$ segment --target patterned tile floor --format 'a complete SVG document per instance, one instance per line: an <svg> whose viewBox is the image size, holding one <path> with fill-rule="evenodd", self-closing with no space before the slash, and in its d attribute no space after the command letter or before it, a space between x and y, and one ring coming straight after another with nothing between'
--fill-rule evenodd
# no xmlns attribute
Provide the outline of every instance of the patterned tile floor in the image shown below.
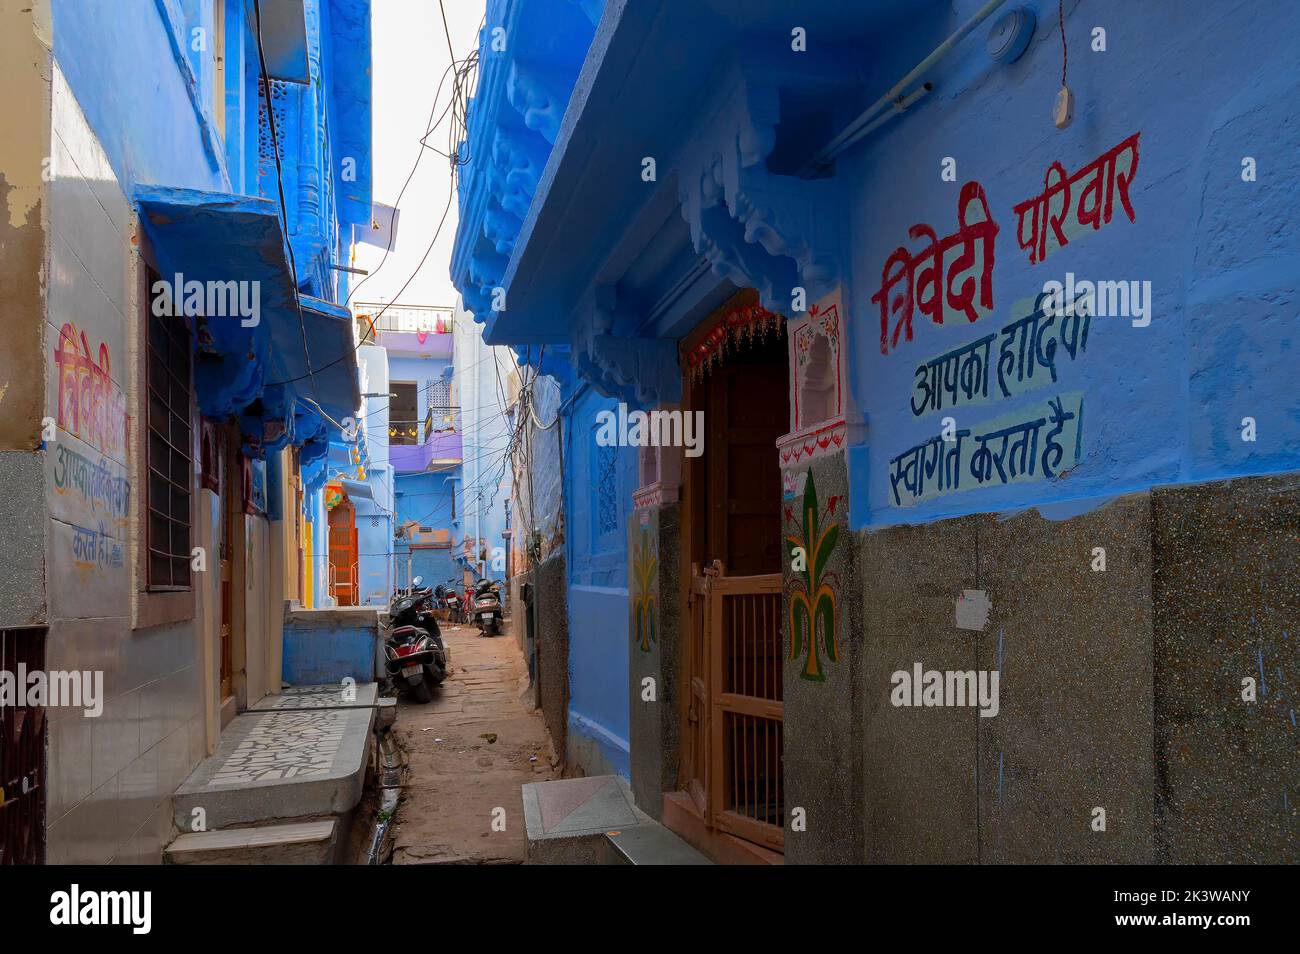
<svg viewBox="0 0 1300 954"><path fill-rule="evenodd" d="M243 786L289 779L327 776L337 759L348 721L348 712L319 709L315 711L272 712L258 717L236 747L214 771L208 783L210 787Z"/></svg>

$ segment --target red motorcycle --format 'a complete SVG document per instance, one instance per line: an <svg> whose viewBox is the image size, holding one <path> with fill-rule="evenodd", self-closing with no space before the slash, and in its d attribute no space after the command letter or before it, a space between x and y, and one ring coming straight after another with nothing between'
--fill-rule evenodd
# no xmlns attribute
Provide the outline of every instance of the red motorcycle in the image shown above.
<svg viewBox="0 0 1300 954"><path fill-rule="evenodd" d="M435 605L446 610L448 614L448 621L455 623L461 622L461 605L460 598L454 587L454 580L448 580L453 586L438 585L434 591Z"/></svg>

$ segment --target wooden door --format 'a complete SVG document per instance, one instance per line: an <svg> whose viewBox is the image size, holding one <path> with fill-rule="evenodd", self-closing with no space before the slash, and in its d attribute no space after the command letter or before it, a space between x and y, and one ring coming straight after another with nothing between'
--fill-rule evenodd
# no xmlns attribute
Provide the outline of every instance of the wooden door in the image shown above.
<svg viewBox="0 0 1300 954"><path fill-rule="evenodd" d="M686 410L704 410L705 453L684 463L683 541L686 635L683 660L684 718L682 773L685 787L708 825L777 850L783 846L782 671L781 483L775 441L788 430L788 362L784 336L776 335L737 349L686 388Z"/></svg>
<svg viewBox="0 0 1300 954"><path fill-rule="evenodd" d="M346 497L329 512L329 558L332 570L333 584L333 594L339 606L357 606L358 574L358 540L355 522L355 506Z"/></svg>
<svg viewBox="0 0 1300 954"><path fill-rule="evenodd" d="M710 373L705 425L708 513L707 541L703 564L719 559L733 576L780 572L780 524L781 485L775 443L788 429L787 362L783 338L770 345L743 352Z"/></svg>

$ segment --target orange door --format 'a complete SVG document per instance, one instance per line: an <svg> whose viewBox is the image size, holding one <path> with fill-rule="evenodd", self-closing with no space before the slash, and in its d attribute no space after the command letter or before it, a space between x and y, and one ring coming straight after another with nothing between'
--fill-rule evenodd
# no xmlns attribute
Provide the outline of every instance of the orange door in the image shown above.
<svg viewBox="0 0 1300 954"><path fill-rule="evenodd" d="M345 498L329 512L329 556L332 580L332 594L339 606L357 606L358 548L354 506L350 500Z"/></svg>

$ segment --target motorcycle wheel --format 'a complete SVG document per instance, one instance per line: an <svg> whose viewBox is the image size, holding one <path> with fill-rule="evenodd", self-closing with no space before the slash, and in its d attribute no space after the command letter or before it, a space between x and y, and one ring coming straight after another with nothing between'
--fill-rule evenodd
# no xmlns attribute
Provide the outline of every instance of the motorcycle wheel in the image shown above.
<svg viewBox="0 0 1300 954"><path fill-rule="evenodd" d="M432 702L432 690L435 685L427 673L425 673L424 677L420 683L409 687L411 693L414 699L421 703L426 704Z"/></svg>

